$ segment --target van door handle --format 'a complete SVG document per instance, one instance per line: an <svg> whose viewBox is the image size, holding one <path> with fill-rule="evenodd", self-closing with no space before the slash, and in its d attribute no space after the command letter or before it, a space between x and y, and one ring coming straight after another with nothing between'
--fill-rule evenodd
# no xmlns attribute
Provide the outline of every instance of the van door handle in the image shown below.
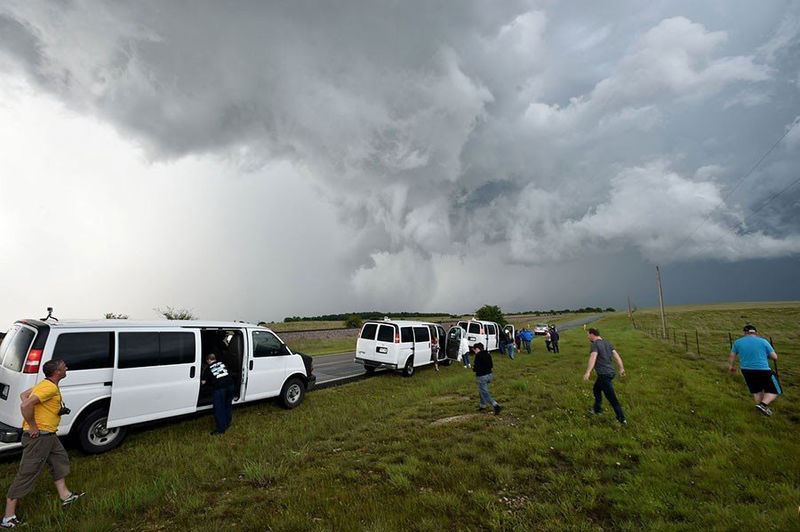
<svg viewBox="0 0 800 532"><path fill-rule="evenodd" d="M194 366L190 368L190 379L192 379L195 377L195 373L196 369Z"/></svg>
<svg viewBox="0 0 800 532"><path fill-rule="evenodd" d="M249 364L249 368L252 372L254 365L254 364L253 360L250 360Z"/></svg>

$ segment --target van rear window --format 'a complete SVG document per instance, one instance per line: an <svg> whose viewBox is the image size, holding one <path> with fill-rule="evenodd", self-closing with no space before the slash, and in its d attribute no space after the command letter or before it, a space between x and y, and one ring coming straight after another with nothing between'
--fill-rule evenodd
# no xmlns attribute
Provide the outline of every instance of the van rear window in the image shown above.
<svg viewBox="0 0 800 532"><path fill-rule="evenodd" d="M480 325L477 323L471 323L470 322L468 331L469 333L478 334L480 333Z"/></svg>
<svg viewBox="0 0 800 532"><path fill-rule="evenodd" d="M363 327L360 337L365 339L374 340L376 334L377 328L377 324L373 323L366 323Z"/></svg>
<svg viewBox="0 0 800 532"><path fill-rule="evenodd" d="M0 355L4 367L10 370L18 372L22 371L24 362L35 336L35 332L21 325L15 325L6 335L0 345Z"/></svg>
<svg viewBox="0 0 800 532"><path fill-rule="evenodd" d="M394 327L387 325L381 325L379 329L377 340L383 342L390 342L390 343L394 342Z"/></svg>
<svg viewBox="0 0 800 532"><path fill-rule="evenodd" d="M113 332L90 332L86 333L67 333L59 335L53 353L52 359L63 359L66 363L69 371L106 368L112 368L114 363Z"/></svg>
<svg viewBox="0 0 800 532"><path fill-rule="evenodd" d="M131 333L119 333L119 354L118 369L191 363L195 362L195 338L193 333L187 332L135 332Z"/></svg>

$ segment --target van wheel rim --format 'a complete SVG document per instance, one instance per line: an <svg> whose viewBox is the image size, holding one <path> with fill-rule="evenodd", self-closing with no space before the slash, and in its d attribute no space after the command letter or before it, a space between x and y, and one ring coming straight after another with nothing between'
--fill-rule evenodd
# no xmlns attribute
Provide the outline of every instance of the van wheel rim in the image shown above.
<svg viewBox="0 0 800 532"><path fill-rule="evenodd" d="M107 445L115 440L119 434L119 428L114 428L110 429L106 427L107 419L106 417L99 419L93 423L88 432L88 439L91 444L97 446L102 446Z"/></svg>
<svg viewBox="0 0 800 532"><path fill-rule="evenodd" d="M302 391L300 385L295 383L290 386L287 390L287 399L289 403L294 403L298 401Z"/></svg>

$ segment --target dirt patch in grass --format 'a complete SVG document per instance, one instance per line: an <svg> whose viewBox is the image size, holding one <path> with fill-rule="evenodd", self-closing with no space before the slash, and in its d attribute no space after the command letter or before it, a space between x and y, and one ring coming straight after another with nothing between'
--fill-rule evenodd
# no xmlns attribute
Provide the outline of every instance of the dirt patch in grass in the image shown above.
<svg viewBox="0 0 800 532"><path fill-rule="evenodd" d="M465 415L460 415L443 418L433 421L429 426L439 426L454 423L464 422L465 421L481 416L481 414L463 414Z"/></svg>

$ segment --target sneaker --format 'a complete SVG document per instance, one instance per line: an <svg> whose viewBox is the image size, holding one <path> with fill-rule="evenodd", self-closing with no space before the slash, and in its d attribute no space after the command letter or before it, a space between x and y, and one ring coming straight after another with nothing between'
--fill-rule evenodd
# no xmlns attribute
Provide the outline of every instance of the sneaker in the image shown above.
<svg viewBox="0 0 800 532"><path fill-rule="evenodd" d="M484 406L479 406L477 410L480 412L485 412L487 408Z"/></svg>
<svg viewBox="0 0 800 532"><path fill-rule="evenodd" d="M772 413L768 406L762 402L754 406L757 409L763 414L768 417L772 415Z"/></svg>
<svg viewBox="0 0 800 532"><path fill-rule="evenodd" d="M63 499L62 500L62 506L67 506L73 503L81 497L85 495L85 492L77 492L79 493L72 492L67 498Z"/></svg>
<svg viewBox="0 0 800 532"><path fill-rule="evenodd" d="M497 415L499 414L502 409L502 407L498 404L497 403L494 407L494 414Z"/></svg>
<svg viewBox="0 0 800 532"><path fill-rule="evenodd" d="M593 410L595 409L590 409L587 414L589 416L595 416L600 414L601 412Z"/></svg>
<svg viewBox="0 0 800 532"><path fill-rule="evenodd" d="M6 522L0 522L0 528L13 528L17 526L21 526L25 524L23 520L13 516Z"/></svg>
<svg viewBox="0 0 800 532"><path fill-rule="evenodd" d="M624 418L623 420L618 420L619 424L622 426L627 426L627 422Z"/></svg>

